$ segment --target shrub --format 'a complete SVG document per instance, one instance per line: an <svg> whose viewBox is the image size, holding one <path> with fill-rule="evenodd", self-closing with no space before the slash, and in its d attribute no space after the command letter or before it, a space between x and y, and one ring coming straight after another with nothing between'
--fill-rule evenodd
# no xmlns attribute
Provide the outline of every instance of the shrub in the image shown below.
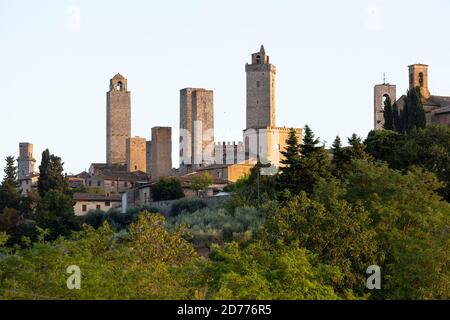
<svg viewBox="0 0 450 320"><path fill-rule="evenodd" d="M207 207L207 206L206 202L200 199L194 198L192 199L182 199L174 203L171 208L171 214L172 216L176 216L182 213L192 213L201 209Z"/></svg>

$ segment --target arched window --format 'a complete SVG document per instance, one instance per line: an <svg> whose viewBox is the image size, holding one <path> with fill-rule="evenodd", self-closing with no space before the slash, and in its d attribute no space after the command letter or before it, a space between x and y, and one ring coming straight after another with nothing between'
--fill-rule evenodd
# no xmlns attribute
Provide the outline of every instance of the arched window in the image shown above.
<svg viewBox="0 0 450 320"><path fill-rule="evenodd" d="M419 83L420 87L423 87L424 85L424 76L422 72L420 72L419 75Z"/></svg>
<svg viewBox="0 0 450 320"><path fill-rule="evenodd" d="M123 85L121 81L120 80L117 84L117 88L115 88L119 91L122 91Z"/></svg>
<svg viewBox="0 0 450 320"><path fill-rule="evenodd" d="M387 98L390 98L388 94L384 94L382 98L381 105L381 111L384 111L385 102Z"/></svg>
<svg viewBox="0 0 450 320"><path fill-rule="evenodd" d="M259 64L261 63L261 59L260 55L257 55L256 58L256 63Z"/></svg>

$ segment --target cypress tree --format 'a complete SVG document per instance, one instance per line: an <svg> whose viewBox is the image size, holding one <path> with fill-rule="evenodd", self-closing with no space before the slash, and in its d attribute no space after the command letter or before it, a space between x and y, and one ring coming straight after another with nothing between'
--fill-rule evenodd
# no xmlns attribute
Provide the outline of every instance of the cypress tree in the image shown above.
<svg viewBox="0 0 450 320"><path fill-rule="evenodd" d="M387 96L384 102L384 113L383 111L384 117L384 129L389 130L393 130L394 128L394 120L393 109L390 97L388 96Z"/></svg>
<svg viewBox="0 0 450 320"><path fill-rule="evenodd" d="M42 154L42 159L40 167L39 165L40 174L38 182L38 191L42 198L46 193L51 190L58 190L64 192L68 192L68 183L66 179L63 174L63 164L60 157L58 157L50 153L47 148Z"/></svg>

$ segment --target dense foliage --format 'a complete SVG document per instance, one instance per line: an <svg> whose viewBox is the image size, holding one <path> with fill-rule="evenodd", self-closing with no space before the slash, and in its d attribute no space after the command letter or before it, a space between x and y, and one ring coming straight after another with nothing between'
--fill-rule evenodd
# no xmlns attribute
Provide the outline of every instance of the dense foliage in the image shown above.
<svg viewBox="0 0 450 320"><path fill-rule="evenodd" d="M450 221L450 128L437 126L420 129L420 113L415 112L417 124L401 132L386 130L371 132L364 142L355 134L348 138L346 147L337 136L329 154L310 128L306 126L301 144L292 129L283 156L284 168L275 175L264 175L262 163L257 163L250 173L226 188L232 194L227 202L211 204L203 199L181 199L175 202L166 218L156 212L156 208L131 208L125 213L115 210L90 212L80 221L74 215L69 192L65 188L59 159L48 155L41 167L51 167L34 206L18 192L15 182L16 168L9 158L0 190L0 288L0 299L307 299L450 299L449 231ZM177 178L162 178L152 189L153 197L159 200L182 198L182 190ZM377 265L381 268L382 286L380 290L370 290L366 287L367 267ZM69 290L66 285L67 266L78 265L82 273L81 289ZM413 107L418 96L411 92L408 107ZM198 191L206 187L200 183Z"/></svg>

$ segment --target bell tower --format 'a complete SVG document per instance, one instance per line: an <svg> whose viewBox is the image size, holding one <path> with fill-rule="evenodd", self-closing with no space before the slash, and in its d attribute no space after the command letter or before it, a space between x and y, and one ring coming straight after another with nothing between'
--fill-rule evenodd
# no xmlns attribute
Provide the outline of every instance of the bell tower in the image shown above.
<svg viewBox="0 0 450 320"><path fill-rule="evenodd" d="M127 89L127 79L117 73L110 81L110 91L107 92L107 113L106 126L107 130L106 135L106 156L108 164L126 164L126 141L131 135L131 108L130 93Z"/></svg>
<svg viewBox="0 0 450 320"><path fill-rule="evenodd" d="M275 66L269 63L269 57L265 51L264 46L261 46L260 51L251 55L251 64L247 63L245 68L247 77L246 82L247 89L246 98L246 128L259 128L276 127L276 118L275 91L275 84L276 70Z"/></svg>
<svg viewBox="0 0 450 320"><path fill-rule="evenodd" d="M422 64L414 64L409 66L409 88L410 90L416 87L419 87L423 100L428 100L431 95L428 86L428 65Z"/></svg>

